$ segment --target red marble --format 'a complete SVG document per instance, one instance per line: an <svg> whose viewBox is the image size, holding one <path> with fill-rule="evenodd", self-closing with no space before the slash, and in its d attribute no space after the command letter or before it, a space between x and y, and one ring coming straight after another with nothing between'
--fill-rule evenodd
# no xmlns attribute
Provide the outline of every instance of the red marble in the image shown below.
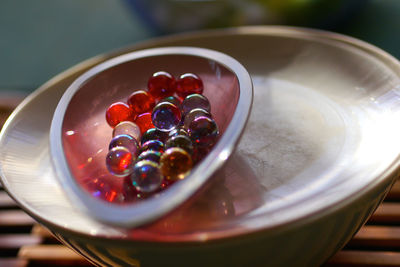
<svg viewBox="0 0 400 267"><path fill-rule="evenodd" d="M141 114L147 112L151 112L155 105L155 99L147 92L143 90L139 90L132 93L129 97L127 102L131 109L137 114Z"/></svg>
<svg viewBox="0 0 400 267"><path fill-rule="evenodd" d="M177 95L183 98L191 94L202 94L203 90L204 89L202 80L195 74L191 73L186 73L182 75L181 75L179 79L177 80L176 85L176 91Z"/></svg>
<svg viewBox="0 0 400 267"><path fill-rule="evenodd" d="M159 99L170 96L174 94L176 89L176 82L174 77L170 74L164 71L160 71L153 74L148 81L148 92L155 98L159 100Z"/></svg>
<svg viewBox="0 0 400 267"><path fill-rule="evenodd" d="M122 102L117 102L112 104L107 108L106 113L106 120L109 125L114 128L116 125L123 121L134 121L135 117L135 115L132 109L126 104Z"/></svg>
<svg viewBox="0 0 400 267"><path fill-rule="evenodd" d="M137 117L135 121L135 123L139 126L142 135L148 130L155 127L152 122L151 112L147 112L139 115Z"/></svg>

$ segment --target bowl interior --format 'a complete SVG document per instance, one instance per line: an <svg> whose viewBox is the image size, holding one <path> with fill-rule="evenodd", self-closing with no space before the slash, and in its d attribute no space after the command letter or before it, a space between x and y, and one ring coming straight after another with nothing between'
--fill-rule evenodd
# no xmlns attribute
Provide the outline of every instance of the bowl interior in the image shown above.
<svg viewBox="0 0 400 267"><path fill-rule="evenodd" d="M112 129L105 120L105 111L110 104L119 101L126 102L130 94L137 90L146 90L149 77L155 72L163 70L168 72L177 77L188 72L196 73L202 80L204 84L204 94L210 101L212 109L211 113L219 128L221 136L223 135L231 121L239 98L239 84L236 75L229 69L214 60L191 55L158 55L135 59L112 66L97 73L80 84L78 89L71 99L66 109L62 126L62 142L67 162L73 176L79 184L94 196L112 203L123 204L129 203L137 199L129 194L137 194L133 191L129 192L129 180L125 178L118 178L109 173L106 167L105 160L108 149L108 145L112 137Z"/></svg>

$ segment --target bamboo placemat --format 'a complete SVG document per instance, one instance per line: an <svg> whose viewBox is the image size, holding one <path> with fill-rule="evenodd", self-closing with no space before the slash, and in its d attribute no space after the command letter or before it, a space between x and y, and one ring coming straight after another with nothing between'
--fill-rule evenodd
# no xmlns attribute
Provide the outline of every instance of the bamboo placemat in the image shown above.
<svg viewBox="0 0 400 267"><path fill-rule="evenodd" d="M0 266L11 267L63 266L92 266L88 261L62 244L48 231L20 209L0 186ZM378 208L369 220L343 249L324 264L324 266L334 267L353 266L366 266L375 267L400 266L400 179L394 185L382 204ZM0 105L0 126L2 125L18 101L6 101L9 105Z"/></svg>

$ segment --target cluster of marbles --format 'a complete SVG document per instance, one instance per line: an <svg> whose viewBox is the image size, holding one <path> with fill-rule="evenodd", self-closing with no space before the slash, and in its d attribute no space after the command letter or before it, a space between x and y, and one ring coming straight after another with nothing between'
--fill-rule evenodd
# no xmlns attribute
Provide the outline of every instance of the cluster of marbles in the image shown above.
<svg viewBox="0 0 400 267"><path fill-rule="evenodd" d="M192 73L183 74L177 79L167 72L161 71L153 74L148 81L147 90L140 90L133 92L125 102L117 102L110 105L106 112L106 121L113 129L113 137L109 144L109 151L106 157L106 165L110 173L119 177L127 177L136 190L146 194L150 194L164 189L175 181L184 179L195 165L206 155L217 141L219 134L218 127L211 115L211 107L207 98L202 95L203 89L203 82L198 76Z"/></svg>

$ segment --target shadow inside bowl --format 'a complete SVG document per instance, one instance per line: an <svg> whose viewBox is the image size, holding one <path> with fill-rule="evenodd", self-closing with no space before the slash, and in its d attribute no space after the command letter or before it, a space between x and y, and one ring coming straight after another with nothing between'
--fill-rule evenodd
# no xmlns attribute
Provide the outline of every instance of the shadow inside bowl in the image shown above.
<svg viewBox="0 0 400 267"><path fill-rule="evenodd" d="M211 229L217 230L224 227L231 222L236 220L263 205L264 201L263 195L265 189L260 186L256 175L245 159L235 152L224 167L214 175L209 184L183 205L155 222L132 230L128 233L133 237L138 239L145 238L149 238L152 240L162 240L169 239L174 240L177 234L189 237L195 233L206 233Z"/></svg>

